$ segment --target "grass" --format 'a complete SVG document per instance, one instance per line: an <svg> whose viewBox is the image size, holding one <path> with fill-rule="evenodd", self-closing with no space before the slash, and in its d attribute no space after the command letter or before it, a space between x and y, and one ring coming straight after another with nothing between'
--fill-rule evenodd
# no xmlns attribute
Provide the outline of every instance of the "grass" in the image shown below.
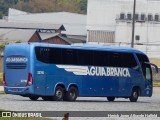
<svg viewBox="0 0 160 120"><path fill-rule="evenodd" d="M160 82L158 81L154 82L153 81L153 86L156 87L160 87Z"/></svg>
<svg viewBox="0 0 160 120"><path fill-rule="evenodd" d="M3 91L0 91L0 95L5 94Z"/></svg>

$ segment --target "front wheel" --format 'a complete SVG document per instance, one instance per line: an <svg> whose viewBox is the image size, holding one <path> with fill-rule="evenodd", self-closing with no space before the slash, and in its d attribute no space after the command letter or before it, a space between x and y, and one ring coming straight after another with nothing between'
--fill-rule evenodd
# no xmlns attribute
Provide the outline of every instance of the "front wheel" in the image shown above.
<svg viewBox="0 0 160 120"><path fill-rule="evenodd" d="M139 90L137 89L133 89L132 92L132 94L130 98L129 97L130 101L131 102L137 102L139 95Z"/></svg>
<svg viewBox="0 0 160 120"><path fill-rule="evenodd" d="M107 100L110 101L114 101L115 99L115 97L107 97Z"/></svg>
<svg viewBox="0 0 160 120"><path fill-rule="evenodd" d="M40 97L37 96L30 96L30 98L29 96L30 100L35 101Z"/></svg>
<svg viewBox="0 0 160 120"><path fill-rule="evenodd" d="M65 101L75 101L78 95L78 89L75 87L70 87L68 91L65 93L64 98Z"/></svg>

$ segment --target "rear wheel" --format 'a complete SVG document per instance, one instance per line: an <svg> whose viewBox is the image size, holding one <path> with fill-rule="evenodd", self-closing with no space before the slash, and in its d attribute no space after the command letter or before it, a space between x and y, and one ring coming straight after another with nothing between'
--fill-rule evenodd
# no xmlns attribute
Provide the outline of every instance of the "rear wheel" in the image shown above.
<svg viewBox="0 0 160 120"><path fill-rule="evenodd" d="M30 98L29 96L30 100L35 101L40 97L37 96L30 96Z"/></svg>
<svg viewBox="0 0 160 120"><path fill-rule="evenodd" d="M131 102L137 102L139 95L139 90L135 88L135 89L132 90L132 94L130 98L129 97L130 101Z"/></svg>
<svg viewBox="0 0 160 120"><path fill-rule="evenodd" d="M56 86L55 94L53 98L53 100L58 101L62 101L63 100L64 92L63 88L59 86L57 88Z"/></svg>
<svg viewBox="0 0 160 120"><path fill-rule="evenodd" d="M107 97L107 100L110 101L114 101L115 99L115 97Z"/></svg>
<svg viewBox="0 0 160 120"><path fill-rule="evenodd" d="M64 98L65 101L75 101L78 95L78 89L75 87L70 87L68 91L65 93Z"/></svg>

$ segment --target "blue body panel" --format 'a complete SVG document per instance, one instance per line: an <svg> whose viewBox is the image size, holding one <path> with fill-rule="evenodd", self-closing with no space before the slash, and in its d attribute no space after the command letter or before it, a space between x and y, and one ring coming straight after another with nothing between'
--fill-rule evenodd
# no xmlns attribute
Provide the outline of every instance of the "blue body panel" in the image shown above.
<svg viewBox="0 0 160 120"><path fill-rule="evenodd" d="M136 86L140 87L141 91L141 96L152 96L152 85L149 89L150 94L146 93L146 86L147 84L142 75L142 71L138 71L128 68L129 74L130 72L130 77L120 76L122 77L114 76L107 76L107 69L111 68L107 66L102 67L94 66L88 66L62 65L48 64L41 62L36 59L34 48L37 46L49 47L64 48L81 49L88 50L107 51L122 52L133 53L137 61L138 65L140 65L137 58L135 54L137 53L145 55L145 54L137 50L128 48L120 47L100 46L86 45L78 46L58 45L54 45L39 43L35 43L31 44L19 44L7 45L5 49L4 66L5 75L6 79L7 86L4 86L5 92L9 94L24 95L28 95L49 96L53 96L55 92L55 89L57 85L61 84L65 86L67 91L70 85L77 85L79 92L79 96L108 96L123 97L127 97L131 96L132 88ZM79 75L72 70L67 67L75 69L82 69L86 70L96 68L104 72L106 69L106 73L103 75ZM8 69L8 60L15 58L18 55L22 60L18 60L18 65L22 65L19 67L24 67L23 65L26 64L26 67L23 69ZM26 86L28 77L28 73L31 73L33 78L33 85L29 86ZM9 65L15 64L14 60L9 61ZM112 66L111 70L112 69L118 70L118 68L113 68ZM28 58L25 62L23 58Z"/></svg>

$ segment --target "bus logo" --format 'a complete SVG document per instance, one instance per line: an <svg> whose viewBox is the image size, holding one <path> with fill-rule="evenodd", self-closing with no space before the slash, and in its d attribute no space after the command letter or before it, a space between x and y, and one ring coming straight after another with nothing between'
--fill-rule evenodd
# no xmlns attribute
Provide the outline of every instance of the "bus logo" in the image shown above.
<svg viewBox="0 0 160 120"><path fill-rule="evenodd" d="M62 68L66 70L65 71L69 72L73 72L73 74L78 75L82 75L97 76L103 76L118 77L131 77L130 73L128 68L124 68L108 67L97 67L91 66L93 67L77 66L71 66L61 65L57 65L58 68Z"/></svg>
<svg viewBox="0 0 160 120"><path fill-rule="evenodd" d="M17 56L9 56L6 58L6 62L9 63L24 63L28 62L28 58L27 58L24 56L19 55Z"/></svg>

